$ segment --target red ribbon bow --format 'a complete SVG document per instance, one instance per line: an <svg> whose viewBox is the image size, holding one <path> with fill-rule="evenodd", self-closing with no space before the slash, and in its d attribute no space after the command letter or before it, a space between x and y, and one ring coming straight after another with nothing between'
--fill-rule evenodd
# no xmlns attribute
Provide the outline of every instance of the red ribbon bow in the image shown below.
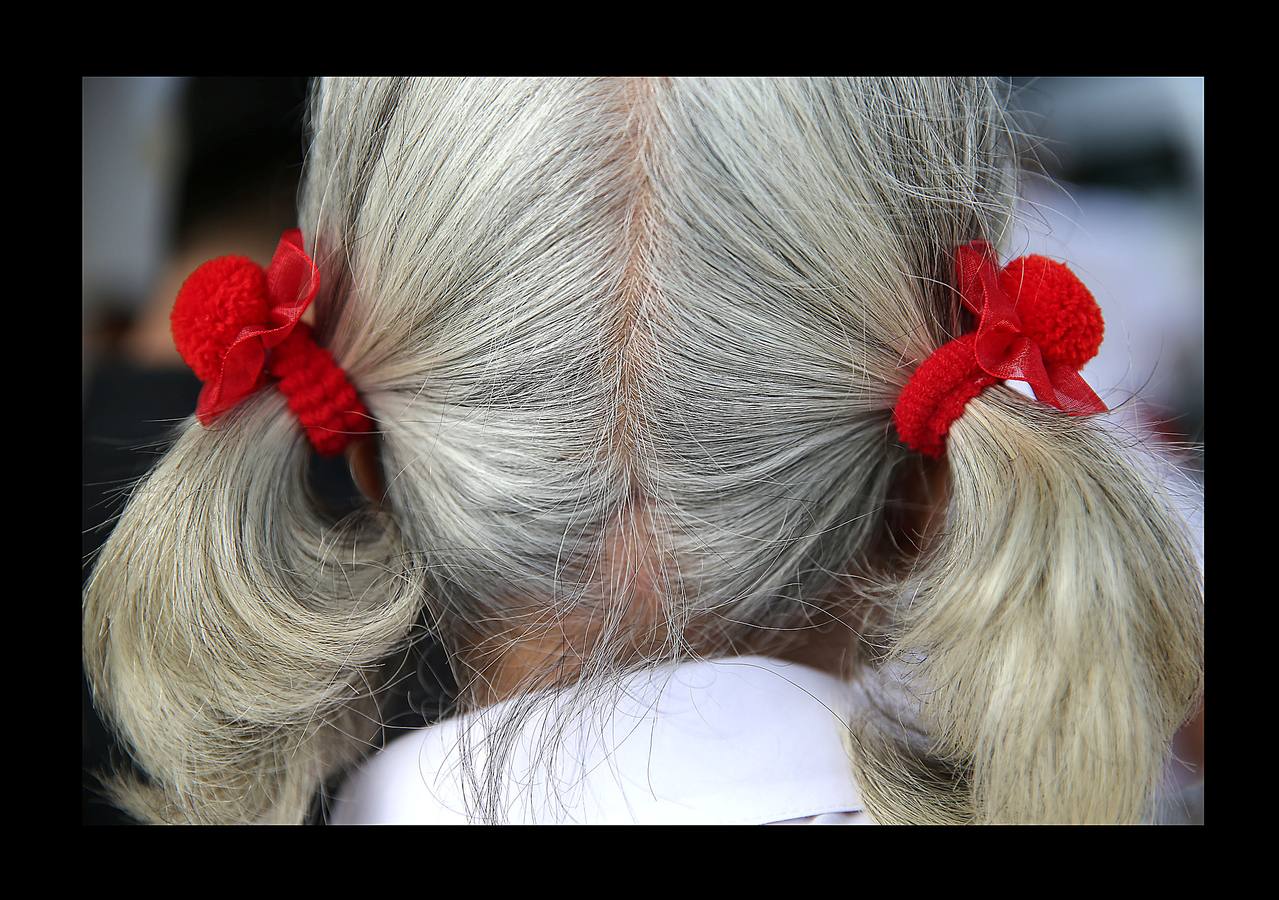
<svg viewBox="0 0 1279 900"><path fill-rule="evenodd" d="M265 320L243 325L225 350L220 370L215 377L206 381L200 395L197 407L197 417L205 425L261 387L266 375L268 350L280 344L290 336L318 292L320 282L318 269L305 251L301 231L293 228L283 234L266 273L266 295L269 303Z"/></svg>
<svg viewBox="0 0 1279 900"><path fill-rule="evenodd" d="M958 289L965 307L978 316L977 328L939 348L916 370L895 406L894 421L905 444L926 455L941 456L948 429L969 400L989 385L1001 380L1026 381L1038 400L1074 416L1106 411L1106 406L1077 372L1099 349L1104 328L1099 307L1090 292L1067 267L1041 256L1022 257L997 272L993 250L980 240L958 248L956 261Z"/></svg>
<svg viewBox="0 0 1279 900"><path fill-rule="evenodd" d="M351 438L369 430L369 416L355 391L327 351L317 346L302 316L319 291L320 272L305 251L300 229L285 231L266 271L248 258L228 256L211 260L198 267L181 287L171 318L175 342L183 358L204 383L197 406L197 418L205 426L260 388L269 377L275 377L314 446L325 456L340 452Z"/></svg>

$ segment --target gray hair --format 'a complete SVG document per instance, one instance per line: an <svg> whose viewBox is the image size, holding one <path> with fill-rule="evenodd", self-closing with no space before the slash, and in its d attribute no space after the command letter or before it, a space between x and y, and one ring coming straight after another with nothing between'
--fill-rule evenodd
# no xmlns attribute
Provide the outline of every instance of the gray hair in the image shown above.
<svg viewBox="0 0 1279 900"><path fill-rule="evenodd" d="M607 686L624 670L806 627L852 602L862 620L848 647L870 700L849 721L853 774L879 822L1129 822L1148 816L1169 739L1203 692L1202 581L1183 526L1127 435L1099 419L1065 418L999 386L973 401L950 433L944 517L913 543L896 525L924 465L895 441L889 411L915 365L961 328L951 283L952 249L973 239L1007 242L1017 188L1003 89L987 79L330 79L316 84L300 224L323 274L316 325L377 421L386 500L336 524L323 519L306 487L307 443L276 390L262 390L209 429L187 421L169 452L136 488L85 589L84 656L96 699L150 779L113 781L116 800L148 821L301 821L319 783L366 752L379 727L378 701L400 665L419 616L446 643L558 633L569 623L591 623L574 667L530 674L526 694L561 677ZM499 752L475 776L477 819L501 819ZM915 715L907 729L879 710L893 672L905 673Z"/></svg>

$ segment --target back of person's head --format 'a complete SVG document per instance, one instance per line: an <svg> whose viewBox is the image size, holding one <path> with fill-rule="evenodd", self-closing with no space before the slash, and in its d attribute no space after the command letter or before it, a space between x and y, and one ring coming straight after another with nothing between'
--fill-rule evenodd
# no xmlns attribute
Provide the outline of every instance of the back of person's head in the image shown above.
<svg viewBox="0 0 1279 900"><path fill-rule="evenodd" d="M848 663L869 697L850 721L851 770L872 816L882 822L1130 822L1148 816L1172 734L1202 693L1202 581L1186 533L1133 439L1101 416L1071 417L998 386L979 394L950 429L944 463L931 465L897 441L891 408L917 364L963 328L953 277L955 247L981 239L1007 251L1018 181L1000 86L980 79L841 80L324 80L315 85L299 224L321 273L316 332L355 385L376 424L385 498L337 524L325 518L307 487L308 443L278 391L263 388L208 429L189 419L155 470L136 488L85 589L85 657L97 700L150 780L117 780L116 799L139 817L163 821L302 821L320 783L365 753L379 731L379 703L420 621L452 650L465 701L481 702L496 675L485 662L516 640L547 647L543 663L513 674L519 693L570 681L605 685L631 667L770 644L820 620L848 623ZM901 677L909 687L910 724L886 694ZM942 491L929 522L930 486ZM481 816L501 817L494 797Z"/></svg>

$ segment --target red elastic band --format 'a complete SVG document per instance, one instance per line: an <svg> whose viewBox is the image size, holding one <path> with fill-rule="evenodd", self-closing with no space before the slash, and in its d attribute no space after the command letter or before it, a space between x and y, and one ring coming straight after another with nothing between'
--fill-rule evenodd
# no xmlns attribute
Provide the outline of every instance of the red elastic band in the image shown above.
<svg viewBox="0 0 1279 900"><path fill-rule="evenodd" d="M969 401L988 386L1004 379L1029 382L1037 400L1076 416L1106 411L1106 406L1077 372L1099 352L1105 325L1095 298L1066 266L1041 256L1022 257L997 271L993 251L984 241L958 247L956 259L957 287L964 305L979 318L975 329L942 346L921 363L905 387L894 409L894 423L903 442L924 455L938 457L944 453L946 435Z"/></svg>
<svg viewBox="0 0 1279 900"><path fill-rule="evenodd" d="M181 287L171 317L174 339L181 356L204 383L197 406L197 419L206 426L260 388L270 376L275 378L315 449L324 456L339 455L351 440L371 429L371 418L343 371L328 352L315 343L311 330L300 318L319 291L319 271L305 251L300 230L285 231L267 270L245 257L224 256L198 266Z"/></svg>

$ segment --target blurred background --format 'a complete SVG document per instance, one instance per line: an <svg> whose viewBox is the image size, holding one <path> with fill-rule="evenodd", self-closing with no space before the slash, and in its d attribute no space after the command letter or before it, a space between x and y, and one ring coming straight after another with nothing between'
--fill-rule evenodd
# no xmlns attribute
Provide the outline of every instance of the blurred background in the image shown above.
<svg viewBox="0 0 1279 900"><path fill-rule="evenodd" d="M123 503L122 493L162 451L172 426L193 412L200 384L181 363L169 337L168 314L180 283L203 260L233 252L267 263L282 231L295 225L295 200L306 147L303 132L307 81L303 78L172 78L87 78L82 81L82 579ZM1068 262L1099 299L1108 328L1101 352L1083 374L1111 408L1122 407L1155 428L1202 487L1204 424L1204 83L1202 78L1053 78L1011 78L1019 125L1028 133L1024 201L1010 254L1039 253ZM82 822L101 825L127 821L97 796L90 773L107 763L128 764L102 728L82 678ZM414 728L442 714L450 686L437 653L426 647L417 675L405 684L392 723ZM1169 821L1202 821L1203 715L1178 738L1178 755L1201 760L1197 769L1174 765L1173 777L1187 788L1163 815ZM355 490L341 461L316 467L315 484L337 515L355 503ZM1185 514L1202 535L1202 501L1186 490Z"/></svg>

